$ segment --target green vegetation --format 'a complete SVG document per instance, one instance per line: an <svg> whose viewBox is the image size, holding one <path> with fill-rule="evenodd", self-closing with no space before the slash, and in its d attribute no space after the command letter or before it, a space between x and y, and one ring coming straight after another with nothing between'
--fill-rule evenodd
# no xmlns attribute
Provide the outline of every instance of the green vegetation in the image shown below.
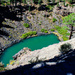
<svg viewBox="0 0 75 75"><path fill-rule="evenodd" d="M54 26L56 30L60 29L62 27L58 26L54 25L56 26Z"/></svg>
<svg viewBox="0 0 75 75"><path fill-rule="evenodd" d="M0 64L0 72L5 70L4 65L4 63L3 65L1 61Z"/></svg>
<svg viewBox="0 0 75 75"><path fill-rule="evenodd" d="M55 18L52 19L53 23L54 22L58 20Z"/></svg>
<svg viewBox="0 0 75 75"><path fill-rule="evenodd" d="M44 33L48 33L47 29L46 31L45 29Z"/></svg>
<svg viewBox="0 0 75 75"><path fill-rule="evenodd" d="M75 13L71 13L71 14L62 18L63 22L64 23L71 26L71 30L70 34L69 39L71 39L73 28L73 27L75 24Z"/></svg>
<svg viewBox="0 0 75 75"><path fill-rule="evenodd" d="M62 37L64 41L68 40L70 38L66 37L70 35L71 34L67 32L69 31L66 30L70 29L66 26L62 27L58 26L54 26L55 28L58 32L58 33L62 35L64 37Z"/></svg>
<svg viewBox="0 0 75 75"><path fill-rule="evenodd" d="M38 0L38 4L41 4L42 0Z"/></svg>
<svg viewBox="0 0 75 75"><path fill-rule="evenodd" d="M26 0L22 0L24 5L26 4Z"/></svg>
<svg viewBox="0 0 75 75"><path fill-rule="evenodd" d="M41 32L47 33L49 32L45 29L41 29Z"/></svg>
<svg viewBox="0 0 75 75"><path fill-rule="evenodd" d="M72 4L71 5L72 1L74 0L63 0L64 1L64 2L60 2L61 1L63 1L61 0L59 0L59 2L57 3L57 7L59 7L59 11L62 11L60 12L61 13L57 12L57 10L58 9L54 8L55 7L56 7L56 5L55 1L57 0L49 0L47 1L50 2L46 4L42 3L42 6L36 5L37 4L41 4L41 1L44 1L42 0L0 0L1 5L4 7L1 7L5 9L6 10L2 10L0 13L0 17L1 15L3 19L4 17L4 20L8 20L8 22L4 25L6 25L5 28L6 26L6 31L9 31L10 33L8 36L7 39L11 38L9 39L11 40L14 36L15 38L18 37L18 38L16 39L20 39L18 36L19 36L19 34L22 35L21 38L26 38L37 34L37 32L35 31L29 31L32 30L37 30L39 33L38 27L40 30L40 32L47 33L48 33L48 29L53 32L53 31L57 30L59 34L63 35L62 36L62 39L65 41L69 39L71 39L73 28L73 27L75 24L75 13L71 13L70 15L66 16L61 20L63 20L63 24L64 23L71 26L71 30L70 34L68 31L69 29L68 27L64 25L64 27L56 26L54 26L54 29L49 29L52 28L55 23L59 19L60 22L61 14L62 16L64 12L64 15L66 15L67 7L65 9L62 6L62 3L64 3L64 6L69 6L68 5L69 5L73 7L75 6L75 5ZM16 27L18 23L19 21L22 25L23 22L24 24L22 26L25 27L23 31L26 30L24 31L28 33L23 34L21 30L19 32L19 29L20 25L17 27ZM9 41L7 43L6 38L5 40L1 40L3 41L1 45L7 44L8 43L9 45L10 41ZM4 70L4 65L3 67L0 63L0 71ZM28 21L30 22L28 23L24 23L24 19L25 20L28 18L29 17ZM23 4L27 4L24 7L24 8L20 6L23 6L18 4L20 3L21 4L25 3ZM52 15L54 14L55 11L55 15L56 14L58 15L56 16L55 17L54 19ZM16 61L12 61L9 63L13 65L15 62ZM31 23L32 23L32 28L29 29L30 25L28 24ZM11 17L7 16L5 16L5 12L8 16L9 14L10 12ZM67 4L65 5L65 1L66 2L67 3L66 1L68 1L70 4ZM16 5L17 5L17 3L20 7L18 9ZM49 17L47 18L46 16L44 19L43 15L46 14L44 15ZM37 25L36 23L38 23L39 26L40 24L40 26L37 27L36 25ZM1 26L1 30L4 30L3 26L2 28ZM53 8L55 9L54 10L53 12L49 10L53 10ZM4 37L5 32L2 37L3 39ZM5 7L6 5L11 5L6 7ZM23 17L26 15L27 18ZM41 29L41 28L45 28L46 29ZM15 31L14 30L14 29L18 29ZM59 5L60 4L61 7L60 8ZM12 15L14 15L13 17L12 19ZM7 27L7 23L9 24ZM60 49L63 51L65 50ZM51 1L52 4L50 4ZM18 18L13 18L15 17L16 17ZM57 23L59 24L61 22ZM45 25L41 25L44 24L45 23ZM26 29L27 27L28 29L28 30ZM14 33L13 32L13 31L16 32ZM9 36L10 34L11 34L11 36ZM24 13L26 14L21 14ZM30 14L33 13L35 14ZM16 34L18 35L17 37ZM31 2L33 1L33 3ZM62 8L64 9L60 9ZM29 12L28 10L29 8ZM42 13L41 11L42 9ZM21 19L22 17L23 19ZM10 24L9 22L10 20ZM1 25L3 25L2 23ZM46 25L47 23L47 27ZM13 36L12 34L12 33L13 33ZM65 46L67 46L66 44ZM47 8L49 9L46 9ZM8 12L9 10L9 13ZM13 19L13 22L12 20ZM28 31L30 32L27 32Z"/></svg>
<svg viewBox="0 0 75 75"><path fill-rule="evenodd" d="M29 4L29 13L31 10L31 8Z"/></svg>
<svg viewBox="0 0 75 75"><path fill-rule="evenodd" d="M68 0L69 3L72 3L74 1L72 0Z"/></svg>
<svg viewBox="0 0 75 75"><path fill-rule="evenodd" d="M49 2L52 0L47 0Z"/></svg>
<svg viewBox="0 0 75 75"><path fill-rule="evenodd" d="M61 53L65 53L72 49L72 48L71 44L67 43L62 45L61 45L59 50L60 50Z"/></svg>
<svg viewBox="0 0 75 75"><path fill-rule="evenodd" d="M49 10L53 10L54 6L55 5L48 5L46 6Z"/></svg>
<svg viewBox="0 0 75 75"><path fill-rule="evenodd" d="M4 67L4 63L3 65L1 61L0 63L0 67Z"/></svg>
<svg viewBox="0 0 75 75"><path fill-rule="evenodd" d="M64 5L67 7L68 7L68 4Z"/></svg>
<svg viewBox="0 0 75 75"><path fill-rule="evenodd" d="M1 6L11 5L10 4L10 0L0 0Z"/></svg>
<svg viewBox="0 0 75 75"><path fill-rule="evenodd" d="M22 24L27 28L29 28L29 24L27 23Z"/></svg>
<svg viewBox="0 0 75 75"><path fill-rule="evenodd" d="M65 41L69 39L66 35L63 35L62 39Z"/></svg>
<svg viewBox="0 0 75 75"><path fill-rule="evenodd" d="M61 28L57 30L60 34L64 35L68 34L67 31L68 30L64 27L61 27Z"/></svg>
<svg viewBox="0 0 75 75"><path fill-rule="evenodd" d="M38 24L41 25L41 23Z"/></svg>
<svg viewBox="0 0 75 75"><path fill-rule="evenodd" d="M59 1L57 4L57 7L59 7Z"/></svg>
<svg viewBox="0 0 75 75"><path fill-rule="evenodd" d="M39 25L41 25L42 21L40 21Z"/></svg>
<svg viewBox="0 0 75 75"><path fill-rule="evenodd" d="M41 29L41 32L44 32L45 29Z"/></svg>
<svg viewBox="0 0 75 75"><path fill-rule="evenodd" d="M65 7L65 0L64 0L63 4L64 4Z"/></svg>
<svg viewBox="0 0 75 75"><path fill-rule="evenodd" d="M36 35L38 33L35 31L30 31L30 32L23 34L22 34L21 38L27 38L29 36Z"/></svg>
<svg viewBox="0 0 75 75"><path fill-rule="evenodd" d="M22 2L25 6L26 3L27 5L28 1L30 5L31 3L31 1L29 0L0 0L0 3L3 5L5 5L6 2L6 6L7 5L11 4L9 5L13 4L14 5L15 3L15 7L19 1L20 5ZM42 0L32 0L34 4L40 4L40 6L43 1L44 0ZM58 0L58 2L65 1L63 3L67 1L71 4L74 0ZM51 2L54 4L56 1L57 0L47 0L48 3Z"/></svg>
<svg viewBox="0 0 75 75"><path fill-rule="evenodd" d="M55 29L50 29L50 31L55 31Z"/></svg>
<svg viewBox="0 0 75 75"><path fill-rule="evenodd" d="M53 4L55 3L55 0L52 0Z"/></svg>
<svg viewBox="0 0 75 75"><path fill-rule="evenodd" d="M75 8L75 5L69 4L69 6L73 8L74 6Z"/></svg>

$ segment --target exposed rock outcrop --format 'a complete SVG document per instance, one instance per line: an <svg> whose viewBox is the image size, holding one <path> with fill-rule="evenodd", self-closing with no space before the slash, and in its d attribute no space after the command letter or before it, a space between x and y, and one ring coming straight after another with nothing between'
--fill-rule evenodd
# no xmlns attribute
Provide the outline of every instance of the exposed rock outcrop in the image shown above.
<svg viewBox="0 0 75 75"><path fill-rule="evenodd" d="M13 56L13 58L14 60L21 56L23 54L29 52L27 51L32 51L28 48L25 48L21 49L18 53Z"/></svg>
<svg viewBox="0 0 75 75"><path fill-rule="evenodd" d="M64 42L57 43L59 44L54 44L44 48L38 50L32 51L28 51L30 52L25 53L19 57L17 58L16 63L15 61L13 65L9 65L6 67L10 69L15 68L19 66L22 66L28 64L30 64L29 61L35 61L38 56L38 60L48 60L54 58L56 56L60 55L61 54L59 50L60 46L65 43L70 43L71 44L73 49L75 49L75 38L72 39Z"/></svg>

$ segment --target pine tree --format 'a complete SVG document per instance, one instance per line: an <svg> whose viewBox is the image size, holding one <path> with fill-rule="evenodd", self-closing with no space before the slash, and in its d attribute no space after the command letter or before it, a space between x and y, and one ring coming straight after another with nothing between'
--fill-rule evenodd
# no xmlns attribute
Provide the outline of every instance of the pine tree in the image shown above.
<svg viewBox="0 0 75 75"><path fill-rule="evenodd" d="M63 19L63 23L64 23L71 26L71 30L70 34L69 39L71 39L73 28L73 27L75 24L75 13L71 13L70 15L64 17Z"/></svg>

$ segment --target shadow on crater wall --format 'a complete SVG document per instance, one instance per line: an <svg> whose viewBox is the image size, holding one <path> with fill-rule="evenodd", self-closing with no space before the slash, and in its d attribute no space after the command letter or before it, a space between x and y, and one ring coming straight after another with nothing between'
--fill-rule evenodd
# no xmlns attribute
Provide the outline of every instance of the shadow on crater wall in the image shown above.
<svg viewBox="0 0 75 75"><path fill-rule="evenodd" d="M31 64L23 66L21 66L15 69L8 71L0 73L0 75L14 75L12 74L17 75L74 75L75 73L75 50L71 50L71 51L63 55L61 55L52 59L48 60L49 61L44 61L40 63L36 64L35 62L35 64ZM55 62L57 64L52 65L48 65Z"/></svg>

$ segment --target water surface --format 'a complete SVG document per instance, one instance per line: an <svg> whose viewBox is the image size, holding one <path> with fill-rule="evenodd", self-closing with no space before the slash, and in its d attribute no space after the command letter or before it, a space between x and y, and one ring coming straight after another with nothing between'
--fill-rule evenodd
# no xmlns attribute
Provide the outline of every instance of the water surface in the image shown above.
<svg viewBox="0 0 75 75"><path fill-rule="evenodd" d="M53 34L49 34L51 35L43 35L35 37L34 37L27 39L24 40L6 49L0 58L0 62L4 63L5 67L9 62L9 61L13 59L12 56L16 54L18 52L25 47L27 47L31 49L32 51L43 48L44 47L46 47L55 43L58 43L59 41L57 36Z"/></svg>

